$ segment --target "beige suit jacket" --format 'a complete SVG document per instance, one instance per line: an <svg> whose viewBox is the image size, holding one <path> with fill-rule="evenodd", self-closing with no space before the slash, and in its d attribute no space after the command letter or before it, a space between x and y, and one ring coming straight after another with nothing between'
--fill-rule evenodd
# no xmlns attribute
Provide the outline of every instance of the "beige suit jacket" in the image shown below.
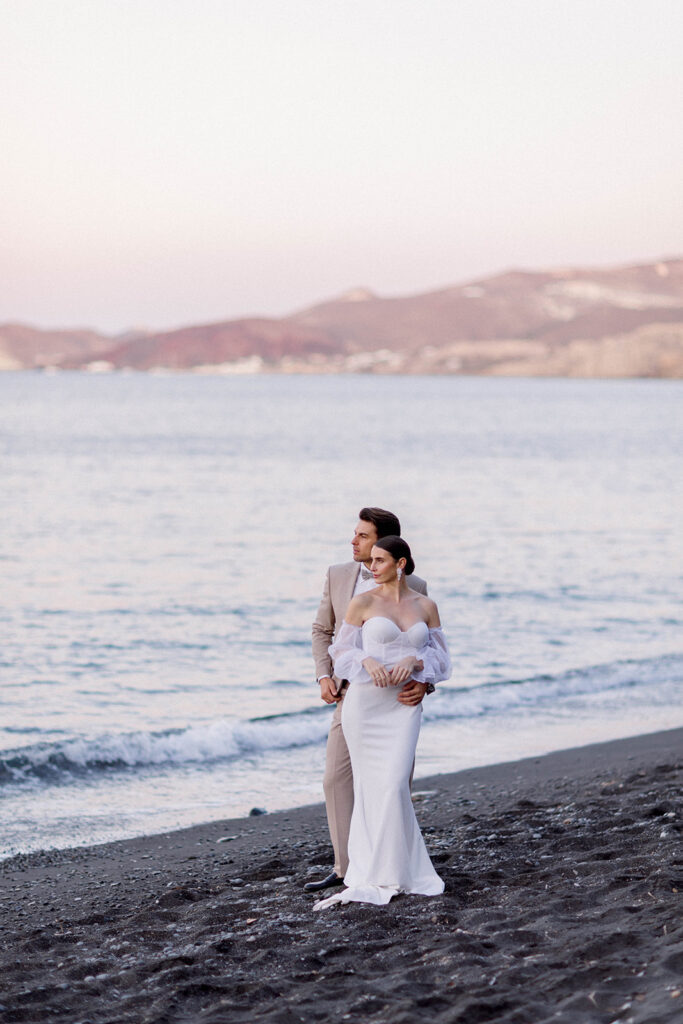
<svg viewBox="0 0 683 1024"><path fill-rule="evenodd" d="M329 655L329 648L339 627L343 621L349 604L352 598L361 563L351 562L330 566L327 571L321 600L312 629L312 647L317 679L330 675L339 686L343 681L334 676L332 660ZM420 593L427 594L427 583L413 574L404 578L410 587Z"/></svg>

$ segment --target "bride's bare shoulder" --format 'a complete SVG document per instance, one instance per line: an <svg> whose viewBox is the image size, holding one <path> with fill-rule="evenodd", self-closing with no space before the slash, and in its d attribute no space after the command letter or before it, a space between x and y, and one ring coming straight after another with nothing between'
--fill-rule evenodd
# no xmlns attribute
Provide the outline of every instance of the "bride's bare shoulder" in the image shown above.
<svg viewBox="0 0 683 1024"><path fill-rule="evenodd" d="M367 617L367 613L370 603L369 599L371 591L355 596L351 601L348 606L345 617L346 622L352 625L361 625Z"/></svg>
<svg viewBox="0 0 683 1024"><path fill-rule="evenodd" d="M440 626L440 619L437 605L433 600L425 595L420 595L418 599L420 607L427 625L431 628L436 628Z"/></svg>

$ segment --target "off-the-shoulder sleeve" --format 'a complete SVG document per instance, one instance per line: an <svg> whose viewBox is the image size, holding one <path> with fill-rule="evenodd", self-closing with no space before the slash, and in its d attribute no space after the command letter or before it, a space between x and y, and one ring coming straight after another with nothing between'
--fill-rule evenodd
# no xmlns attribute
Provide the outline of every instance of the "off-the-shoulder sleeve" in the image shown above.
<svg viewBox="0 0 683 1024"><path fill-rule="evenodd" d="M429 628L427 644L419 651L417 656L424 662L424 669L413 673L413 678L417 681L434 684L448 679L451 674L451 661L447 643L442 628Z"/></svg>
<svg viewBox="0 0 683 1024"><path fill-rule="evenodd" d="M362 647L362 636L361 627L351 625L344 620L334 642L329 649L329 653L334 663L334 669L337 677L350 680L359 677L370 679L362 665L362 662L367 656Z"/></svg>

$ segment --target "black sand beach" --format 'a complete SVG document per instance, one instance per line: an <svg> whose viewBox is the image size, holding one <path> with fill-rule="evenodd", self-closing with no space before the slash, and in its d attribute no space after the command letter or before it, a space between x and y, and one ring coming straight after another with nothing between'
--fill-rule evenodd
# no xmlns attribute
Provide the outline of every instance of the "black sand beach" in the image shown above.
<svg viewBox="0 0 683 1024"><path fill-rule="evenodd" d="M443 897L399 897L384 909L355 904L315 913L301 885L329 868L330 854L322 805L197 827L179 832L87 848L19 856L0 864L0 1019L4 1022L122 1022L301 1022L315 1021L539 1024L543 1022L680 1024L683 1020L682 809L683 729L586 747L514 763L434 777L414 784L416 809L434 862L447 885Z"/></svg>

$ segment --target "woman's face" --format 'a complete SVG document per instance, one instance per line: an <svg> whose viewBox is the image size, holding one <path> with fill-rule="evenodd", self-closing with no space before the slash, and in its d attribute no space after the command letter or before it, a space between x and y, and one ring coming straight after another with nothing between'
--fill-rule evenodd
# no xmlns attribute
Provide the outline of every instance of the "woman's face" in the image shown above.
<svg viewBox="0 0 683 1024"><path fill-rule="evenodd" d="M388 551L374 545L371 552L371 569L375 583L379 585L383 583L394 581L396 578L397 563Z"/></svg>

